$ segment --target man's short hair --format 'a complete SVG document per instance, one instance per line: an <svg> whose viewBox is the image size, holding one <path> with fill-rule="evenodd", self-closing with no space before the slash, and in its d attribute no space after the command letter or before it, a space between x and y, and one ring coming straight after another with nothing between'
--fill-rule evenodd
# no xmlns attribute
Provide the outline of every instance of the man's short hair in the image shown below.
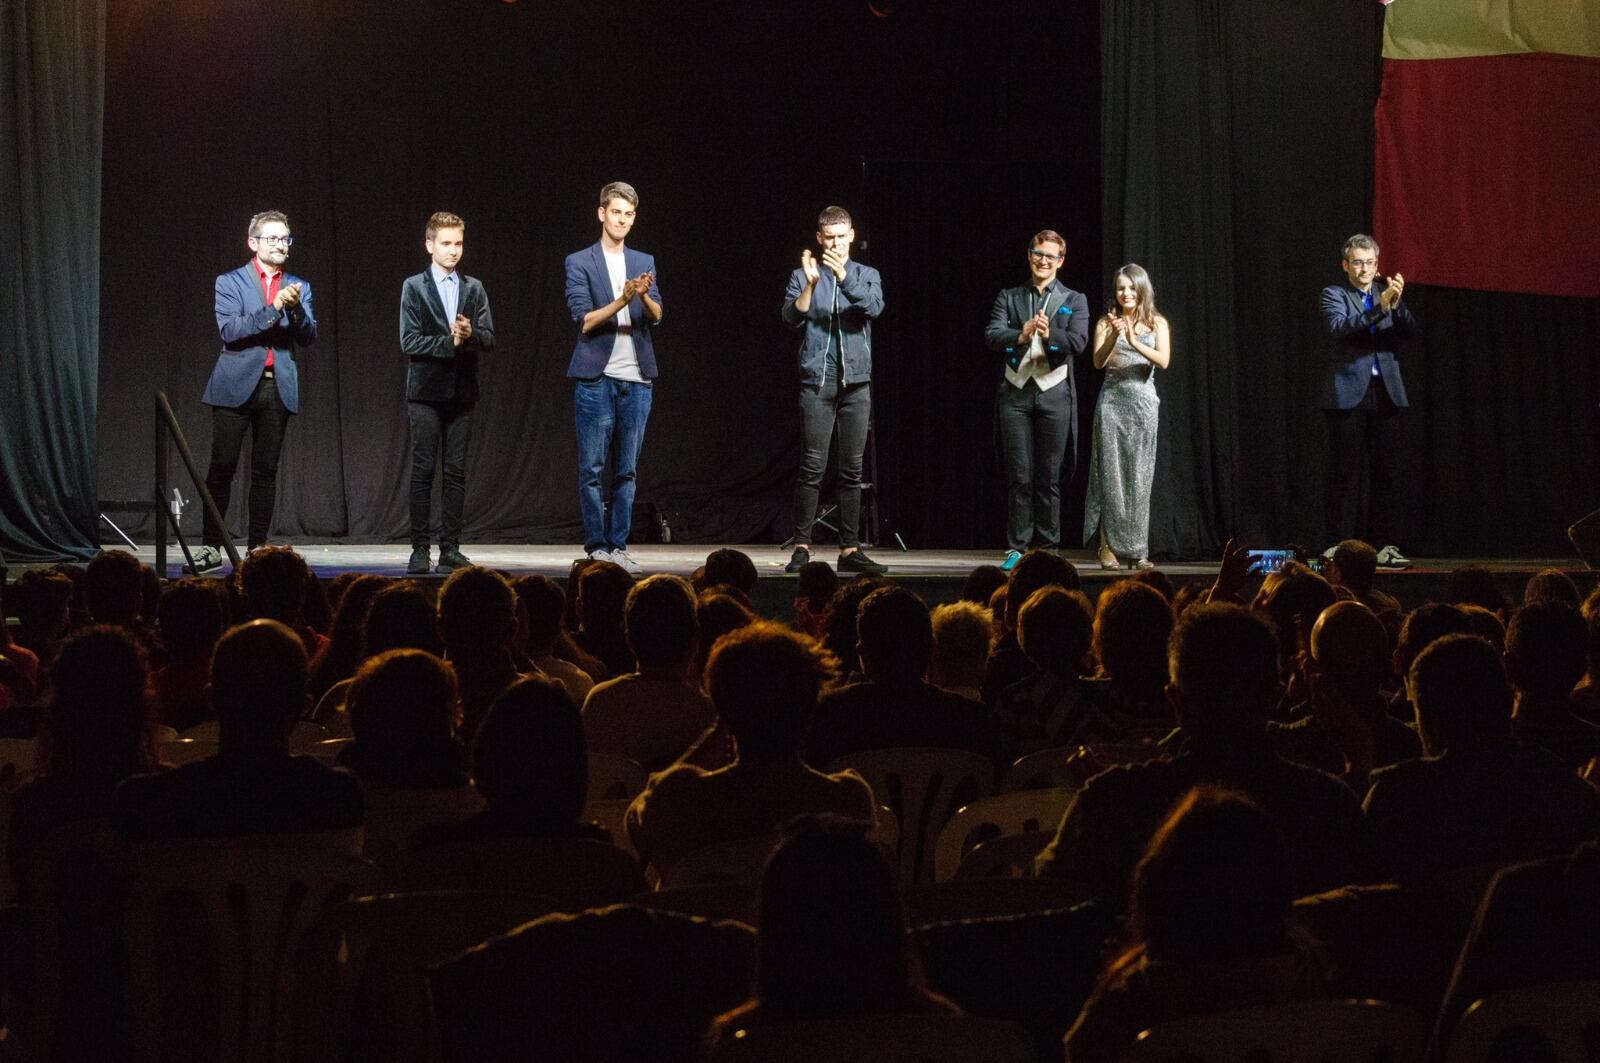
<svg viewBox="0 0 1600 1063"><path fill-rule="evenodd" d="M1175 622L1172 607L1156 588L1132 579L1121 579L1106 587L1098 597L1093 622L1093 646L1102 672L1108 678L1136 689L1149 687L1159 690L1167 675L1166 645Z"/></svg>
<svg viewBox="0 0 1600 1063"><path fill-rule="evenodd" d="M864 669L880 678L921 678L925 675L932 648L932 627L926 605L916 594L902 587L889 586L875 590L863 599L857 612L857 631L858 651Z"/></svg>
<svg viewBox="0 0 1600 1063"><path fill-rule="evenodd" d="M456 727L458 679L451 663L418 649L393 649L366 660L356 672L346 696L347 713L356 741L376 755L374 759L391 765L418 755L429 743L451 737Z"/></svg>
<svg viewBox="0 0 1600 1063"><path fill-rule="evenodd" d="M311 572L303 557L290 548L285 546L259 549L247 554L239 567L239 582L250 616L276 620L289 625L301 623L301 610Z"/></svg>
<svg viewBox="0 0 1600 1063"><path fill-rule="evenodd" d="M1526 605L1514 614L1506 631L1505 654L1508 676L1517 689L1549 700L1566 699L1583 677L1587 666L1588 632L1586 623L1577 608L1563 601L1547 600Z"/></svg>
<svg viewBox="0 0 1600 1063"><path fill-rule="evenodd" d="M1357 249L1370 250L1376 258L1380 252L1377 242L1369 235L1357 233L1351 236L1344 243L1342 250L1342 258L1348 260L1351 251Z"/></svg>
<svg viewBox="0 0 1600 1063"><path fill-rule="evenodd" d="M1425 603L1407 615L1402 623L1396 650L1397 663L1403 673L1408 672L1411 666L1424 649L1433 642L1449 634L1472 634L1474 629L1470 618L1457 606L1441 603Z"/></svg>
<svg viewBox="0 0 1600 1063"><path fill-rule="evenodd" d="M1093 640L1093 610L1084 592L1051 585L1034 592L1018 611L1018 641L1024 653L1036 666L1050 673L1077 676L1081 674Z"/></svg>
<svg viewBox="0 0 1600 1063"><path fill-rule="evenodd" d="M91 618L100 623L131 624L137 620L143 595L143 577L140 562L135 555L119 549L101 551L85 568L83 587Z"/></svg>
<svg viewBox="0 0 1600 1063"><path fill-rule="evenodd" d="M1340 582L1359 597L1367 595L1372 589L1375 577L1377 552L1373 546L1358 539L1345 539L1334 546L1331 562L1337 569Z"/></svg>
<svg viewBox="0 0 1600 1063"><path fill-rule="evenodd" d="M802 567L797 577L796 598L805 600L812 612L819 615L825 612L831 599L839 587L839 577L831 566L824 561L808 561Z"/></svg>
<svg viewBox="0 0 1600 1063"><path fill-rule="evenodd" d="M731 586L748 595L754 590L758 577L758 572L752 559L742 551L730 548L720 548L710 553L706 558L704 568L704 587L708 589L723 584Z"/></svg>
<svg viewBox="0 0 1600 1063"><path fill-rule="evenodd" d="M619 198L625 201L637 211L640 197L632 185L622 181L614 181L604 185L600 191L599 206L603 208L607 207L612 199Z"/></svg>
<svg viewBox="0 0 1600 1063"><path fill-rule="evenodd" d="M271 619L255 619L226 632L218 642L212 656L211 675L212 700L224 744L281 743L287 739L288 733L305 708L308 673L307 653L299 636L285 624Z"/></svg>
<svg viewBox="0 0 1600 1063"><path fill-rule="evenodd" d="M496 571L478 565L455 570L445 582L439 594L438 611L440 633L446 646L453 649L468 648L485 649L498 646L509 646L515 630L516 614L515 597L506 578Z"/></svg>
<svg viewBox="0 0 1600 1063"><path fill-rule="evenodd" d="M558 582L546 575L521 576L512 581L512 587L524 611L528 630L528 652L542 654L554 646L561 633L567 595Z"/></svg>
<svg viewBox="0 0 1600 1063"><path fill-rule="evenodd" d="M1230 726L1264 726L1278 696L1278 642L1270 624L1261 616L1240 606L1218 603L1193 607L1175 624L1169 643L1169 671L1171 682L1181 691L1185 706L1203 708L1208 718ZM1193 721L1186 714L1185 727Z"/></svg>
<svg viewBox="0 0 1600 1063"><path fill-rule="evenodd" d="M464 220L454 213L442 211L431 215L425 226L425 239L433 240L440 229L449 228L458 228L464 232L465 224Z"/></svg>
<svg viewBox="0 0 1600 1063"><path fill-rule="evenodd" d="M254 215L250 220L247 232L249 237L254 238L259 237L262 229L266 224L274 222L280 223L289 228L288 218L284 212L276 210L267 210Z"/></svg>
<svg viewBox="0 0 1600 1063"><path fill-rule="evenodd" d="M675 575L657 574L648 577L634 585L628 593L624 614L627 641L641 669L649 666L666 667L686 663L694 653L699 635L695 595L687 581Z"/></svg>
<svg viewBox="0 0 1600 1063"><path fill-rule="evenodd" d="M1064 237L1054 230L1047 228L1036 233L1032 238L1030 244L1031 249L1048 242L1055 242L1061 249L1061 254L1065 255L1067 248L1067 243Z"/></svg>
<svg viewBox="0 0 1600 1063"><path fill-rule="evenodd" d="M853 227L852 218L848 211L841 207L831 204L820 212L817 219L817 228L819 232L829 226L841 224Z"/></svg>
<svg viewBox="0 0 1600 1063"><path fill-rule="evenodd" d="M1052 551L1037 549L1026 552L1011 572L1007 585L1007 626L1015 628L1017 613L1036 589L1055 584L1069 590L1081 589L1081 580L1076 569L1071 563Z"/></svg>
<svg viewBox="0 0 1600 1063"><path fill-rule="evenodd" d="M1512 604L1510 598L1501 587L1494 573L1485 566L1477 565L1467 565L1453 571L1448 581L1445 596L1447 601L1456 604L1477 604L1504 616L1509 614Z"/></svg>
<svg viewBox="0 0 1600 1063"><path fill-rule="evenodd" d="M1426 752L1435 756L1464 738L1479 735L1503 736L1509 733L1514 698L1502 664L1501 654L1486 640L1475 635L1448 634L1432 642L1417 656L1408 673L1408 690L1415 709Z"/></svg>
<svg viewBox="0 0 1600 1063"><path fill-rule="evenodd" d="M158 612L159 631L163 646L173 658L186 661L208 659L224 629L226 621L223 600L213 580L187 579L170 584L163 592Z"/></svg>
<svg viewBox="0 0 1600 1063"><path fill-rule="evenodd" d="M799 751L804 746L820 691L836 676L836 661L815 640L772 621L757 621L722 636L713 648L706 669L706 691L736 742L739 759L770 762Z"/></svg>
<svg viewBox="0 0 1600 1063"><path fill-rule="evenodd" d="M1529 579L1525 587L1523 602L1526 605L1544 601L1560 601L1576 608L1582 603L1582 595L1573 579L1560 569L1554 568L1546 568L1538 572Z"/></svg>

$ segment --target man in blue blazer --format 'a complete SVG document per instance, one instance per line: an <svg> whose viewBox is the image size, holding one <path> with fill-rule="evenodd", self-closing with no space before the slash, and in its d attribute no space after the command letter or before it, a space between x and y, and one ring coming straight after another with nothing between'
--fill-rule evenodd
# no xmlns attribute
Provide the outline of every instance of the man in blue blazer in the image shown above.
<svg viewBox="0 0 1600 1063"><path fill-rule="evenodd" d="M472 564L460 551L464 508L466 459L479 384L477 374L479 356L493 349L495 340L488 298L481 282L456 270L464 250L464 220L451 212L435 212L425 225L425 247L430 256L429 268L403 282L399 318L400 347L408 359L407 409L412 461L409 508L412 549L407 571L412 575L430 572L429 522L433 479L442 455L442 506L438 570L445 573Z"/></svg>
<svg viewBox="0 0 1600 1063"><path fill-rule="evenodd" d="M638 196L631 184L615 181L602 187L597 215L603 229L599 242L565 259L565 296L572 319L579 329L567 376L575 381L574 415L577 438L579 498L584 527L585 551L593 559L613 561L634 574L641 568L626 550L634 501L638 458L650 409L657 364L652 339L653 326L661 320L662 306L653 257L624 245L637 214ZM608 451L613 459L614 473L608 500L601 484Z"/></svg>
<svg viewBox="0 0 1600 1063"><path fill-rule="evenodd" d="M276 477L284 434L290 416L299 411L298 378L293 348L312 345L318 336L309 283L285 270L293 240L285 213L267 210L252 217L247 232L247 245L255 254L248 264L216 278L214 311L223 346L201 399L213 410L212 450L206 485L226 521L232 482L247 431L253 436L248 510L248 549L264 546L270 533L276 490ZM220 567L223 532L207 511L203 527L203 547L194 559L197 571Z"/></svg>
<svg viewBox="0 0 1600 1063"><path fill-rule="evenodd" d="M1402 461L1400 413L1409 403L1395 352L1417 332L1417 322L1401 301L1405 281L1399 273L1386 278L1377 276L1378 246L1370 236L1356 233L1345 242L1340 263L1348 282L1323 288L1319 304L1328 343L1328 360L1320 402L1329 426L1329 464L1326 483L1326 511L1331 541L1357 537L1379 545L1378 565L1391 568L1407 568L1410 564L1395 545L1400 501L1398 474ZM1363 529L1359 522L1360 477L1364 466L1370 477L1369 528Z"/></svg>
<svg viewBox="0 0 1600 1063"><path fill-rule="evenodd" d="M821 483L836 425L839 441L837 457L840 552L837 565L841 571L878 574L888 570L860 549L859 527L863 462L871 415L871 323L885 308L879 271L850 259L849 252L855 236L851 215L839 206L828 206L818 216L816 239L822 250L820 262L808 249L802 252L800 265L789 277L781 313L784 323L803 331L799 349L800 403L804 447L794 497L794 549L785 571L797 572L808 563Z"/></svg>

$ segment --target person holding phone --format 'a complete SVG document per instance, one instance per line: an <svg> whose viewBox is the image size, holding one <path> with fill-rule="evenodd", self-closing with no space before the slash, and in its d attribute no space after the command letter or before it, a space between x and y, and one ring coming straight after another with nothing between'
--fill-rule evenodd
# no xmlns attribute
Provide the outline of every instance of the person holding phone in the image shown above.
<svg viewBox="0 0 1600 1063"><path fill-rule="evenodd" d="M1171 352L1170 323L1156 310L1153 286L1146 271L1135 262L1120 267L1112 278L1113 300L1108 312L1096 323L1092 357L1095 368L1106 371L1095 409L1084 525L1084 541L1097 540L1100 565L1107 569L1120 569L1125 557L1136 570L1155 567L1147 556L1150 500L1157 445L1159 401L1154 380L1156 370L1169 367Z"/></svg>
<svg viewBox="0 0 1600 1063"><path fill-rule="evenodd" d="M995 405L1003 454L1008 502L1008 552L998 567L1009 573L1031 547L1060 549L1060 482L1071 477L1076 461L1077 420L1072 358L1085 350L1088 338L1086 296L1061 284L1057 276L1065 260L1066 240L1054 230L1044 229L1033 236L1027 252L1029 283L998 293L984 337L989 350L1005 357Z"/></svg>
<svg viewBox="0 0 1600 1063"><path fill-rule="evenodd" d="M822 479L834 431L838 427L839 571L880 574L888 569L862 551L859 534L862 472L871 411L871 325L885 307L879 272L850 258L850 249L855 237L851 215L839 206L828 206L818 215L816 239L822 250L820 260L807 248L789 279L781 312L784 323L804 330L799 350L800 404L804 440L794 499L794 549L785 571L798 573L810 560L810 547Z"/></svg>
<svg viewBox="0 0 1600 1063"><path fill-rule="evenodd" d="M652 336L664 313L652 256L624 244L637 216L639 197L632 185L618 181L602 187L597 215L602 227L600 239L590 247L567 256L565 263L565 296L572 320L580 329L566 376L574 380L574 416L577 438L579 499L588 558L615 562L631 574L642 568L626 549L630 533L639 454L652 403L654 381L658 374ZM603 489L602 478L609 451L614 464L609 494Z"/></svg>
<svg viewBox="0 0 1600 1063"><path fill-rule="evenodd" d="M472 564L460 549L464 507L466 461L474 409L479 395L478 358L494 348L495 337L488 299L481 282L457 271L464 251L464 220L451 212L435 212L425 225L425 247L431 259L427 269L403 282L399 316L400 347L408 359L407 413L412 463L409 504L412 550L407 569L410 575L430 572L430 507L435 468L442 464L442 501L438 569L445 573Z"/></svg>
<svg viewBox="0 0 1600 1063"><path fill-rule="evenodd" d="M1417 321L1401 301L1405 285L1402 275L1377 276L1379 246L1371 236L1356 233L1344 242L1340 264L1348 281L1323 288L1319 304L1329 350L1320 403L1327 420L1330 444L1325 503L1330 541L1358 538L1379 545L1377 565L1387 568L1406 568L1412 563L1397 548L1400 495L1398 473L1403 463L1400 413L1410 405L1396 354L1417 332ZM1370 505L1365 528L1359 514L1361 477L1364 469L1369 477Z"/></svg>
<svg viewBox="0 0 1600 1063"><path fill-rule="evenodd" d="M288 419L299 410L298 377L293 349L312 345L317 337L310 284L285 269L294 240L285 213L271 209L252 216L247 229L247 245L255 256L245 265L216 277L213 308L223 346L200 400L212 408L212 450L205 484L224 523L227 519L233 479L247 433L252 436L247 541L250 551L267 544L275 503L277 472ZM203 546L192 559L196 573L220 567L222 563L223 528L206 508L202 534Z"/></svg>

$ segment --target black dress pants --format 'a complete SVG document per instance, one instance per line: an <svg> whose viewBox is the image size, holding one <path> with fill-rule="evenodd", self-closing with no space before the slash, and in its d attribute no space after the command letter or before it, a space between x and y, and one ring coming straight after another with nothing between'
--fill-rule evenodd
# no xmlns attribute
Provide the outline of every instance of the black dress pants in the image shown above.
<svg viewBox="0 0 1600 1063"><path fill-rule="evenodd" d="M270 534L276 493L276 477L286 427L291 415L279 397L274 377L263 376L248 401L237 407L213 407L212 450L206 485L226 522L232 483L241 454L246 433L252 435L248 514L248 548L253 549L266 543ZM215 523L207 510L203 523L203 544L221 549L223 540L222 528Z"/></svg>
<svg viewBox="0 0 1600 1063"><path fill-rule="evenodd" d="M1401 453L1401 407L1394 405L1380 377L1373 377L1360 403L1348 410L1324 410L1329 428L1329 458L1325 502L1331 542L1357 536L1377 547L1398 542ZM1361 478L1364 469L1369 479L1368 521L1361 521Z"/></svg>
<svg viewBox="0 0 1600 1063"><path fill-rule="evenodd" d="M464 518L465 474L474 403L449 401L443 402L408 401L407 406L412 462L410 485L410 529L413 548L426 548L430 542L429 526L432 486L436 468L442 464L441 519L439 542L442 548L459 548Z"/></svg>

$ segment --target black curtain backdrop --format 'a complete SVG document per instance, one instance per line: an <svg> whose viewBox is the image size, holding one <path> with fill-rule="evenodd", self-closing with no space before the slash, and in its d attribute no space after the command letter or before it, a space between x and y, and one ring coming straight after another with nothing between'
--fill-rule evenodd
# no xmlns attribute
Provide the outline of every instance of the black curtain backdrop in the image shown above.
<svg viewBox="0 0 1600 1063"><path fill-rule="evenodd" d="M292 422L281 468L276 534L307 539L398 540L405 532L404 362L395 339L399 283L426 264L421 228L432 210L451 209L468 219L465 270L485 281L498 325L469 459L468 540L577 542L579 533L567 364L574 336L562 297L562 258L596 240L595 195L607 179L632 181L643 197L631 243L656 255L666 311L657 341L662 370L642 457L640 487L685 541L782 540L799 449L794 334L778 319L783 287L825 204L838 202L856 213L860 258L884 271L888 311L875 330L879 484L884 521L915 546L1000 545L1003 521L990 423L997 370L980 345L994 291L1025 276L1027 238L1040 227L1059 228L1075 241L1068 283L1094 288L1099 271L1098 44L1094 10L1038 0L991 4L915 3L877 19L862 0L782 5L728 3L567 5L458 0L333 5L317 0L124 0L111 11L107 66L102 492L133 495L149 490L149 392L165 387L201 460L209 447L209 412L197 400L218 348L210 301L214 275L246 262L245 221L260 208L287 210L297 238L291 266L311 282L322 339L302 355L302 413Z"/></svg>
<svg viewBox="0 0 1600 1063"><path fill-rule="evenodd" d="M9 562L84 557L93 552L96 534L95 438L99 305L101 119L105 0L7 0L0 18L0 235L5 251L0 280L0 552Z"/></svg>
<svg viewBox="0 0 1600 1063"><path fill-rule="evenodd" d="M1363 0L1291 5L1268 0L1103 0L1102 7L1105 274L1130 259L1148 267L1175 333L1173 367L1157 378L1163 401L1151 530L1152 550L1169 557L1212 557L1230 533L1262 546L1296 542L1321 548L1325 445L1323 416L1316 408L1324 357L1316 308L1319 289L1343 279L1337 263L1344 238L1370 228L1373 106L1379 89L1381 8ZM1405 450L1390 457L1409 487L1407 552L1437 556L1571 556L1563 528L1599 504L1600 302L1410 287L1406 293L1424 334L1401 358L1413 407L1405 419ZM1405 273L1405 262L1385 258L1379 269Z"/></svg>

